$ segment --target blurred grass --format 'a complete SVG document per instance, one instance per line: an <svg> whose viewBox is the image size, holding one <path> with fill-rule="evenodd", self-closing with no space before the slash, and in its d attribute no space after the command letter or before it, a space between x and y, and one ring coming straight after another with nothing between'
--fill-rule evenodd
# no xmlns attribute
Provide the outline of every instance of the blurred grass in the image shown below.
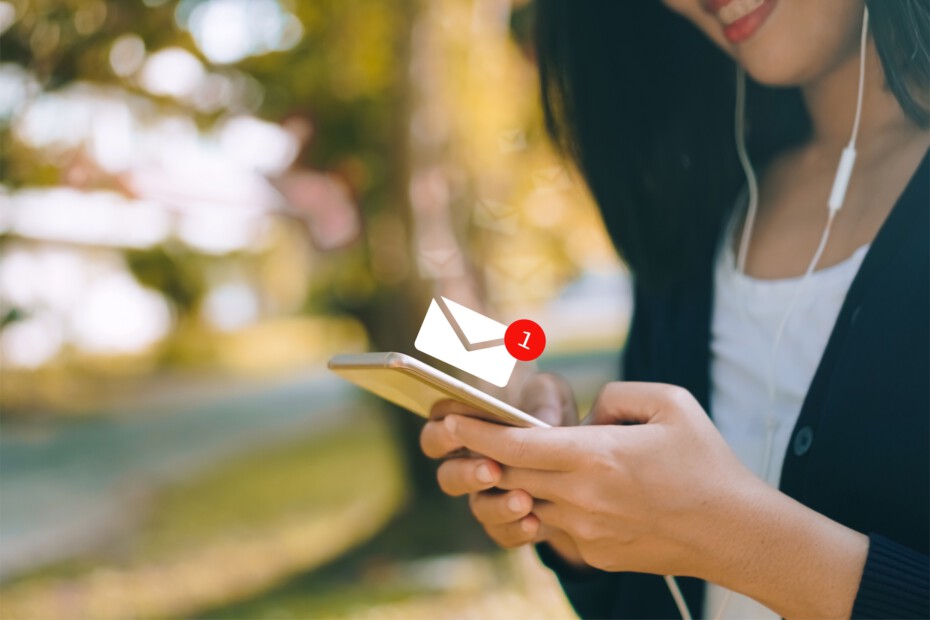
<svg viewBox="0 0 930 620"><path fill-rule="evenodd" d="M0 617L5 619L50 618L139 618L197 616L202 610L253 597L295 574L330 560L377 533L403 501L405 490L401 462L384 421L374 416L351 416L352 424L311 438L302 437L257 454L249 455L216 467L151 498L150 509L131 537L102 550L94 557L83 557L19 579L0 588Z"/></svg>
<svg viewBox="0 0 930 620"><path fill-rule="evenodd" d="M315 574L293 582L289 587L263 596L247 603L204 614L204 618L271 620L316 618L336 619L355 618L384 618L436 620L443 618L509 618L568 619L576 617L552 575L542 568L530 548L508 552L464 553L396 562L372 562L356 555Z"/></svg>
<svg viewBox="0 0 930 620"><path fill-rule="evenodd" d="M299 515L304 518L323 517L349 505L366 495L386 500L390 498L395 506L402 494L400 464L384 427L372 418L354 428L280 447L242 459L192 481L167 490L159 499L158 511L144 527L144 535L140 542L140 555L151 557L173 554L196 540L206 540L220 532L245 532L262 524L272 524L283 515Z"/></svg>

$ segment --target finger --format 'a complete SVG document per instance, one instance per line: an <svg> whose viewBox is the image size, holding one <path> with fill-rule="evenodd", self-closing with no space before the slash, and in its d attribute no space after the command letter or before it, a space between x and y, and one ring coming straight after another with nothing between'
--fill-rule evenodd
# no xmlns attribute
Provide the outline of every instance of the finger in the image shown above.
<svg viewBox="0 0 930 620"><path fill-rule="evenodd" d="M526 469L506 466L501 468L502 472L500 479L496 484L497 488L505 490L523 490L533 498L551 501L561 501L567 499L567 495L578 481L569 477L573 475L566 472Z"/></svg>
<svg viewBox="0 0 930 620"><path fill-rule="evenodd" d="M577 455L584 450L583 443L578 435L578 431L585 432L589 430L576 427L564 428L526 428L508 427L458 415L449 415L443 422L452 434L468 448L503 464L519 467L547 470L569 470L577 459Z"/></svg>
<svg viewBox="0 0 930 620"><path fill-rule="evenodd" d="M535 376L525 384L522 390L520 402L525 411L552 426L568 426L577 424L577 409L571 388L563 378L554 374L542 373Z"/></svg>
<svg viewBox="0 0 930 620"><path fill-rule="evenodd" d="M561 396L562 410L562 426L573 426L579 424L579 415L578 408L573 389L564 377L557 375L551 375L554 377L556 384Z"/></svg>
<svg viewBox="0 0 930 620"><path fill-rule="evenodd" d="M420 444L423 451L429 458L441 458L455 451L463 448L462 442L452 434L444 424L440 421L430 421L425 424L420 434Z"/></svg>
<svg viewBox="0 0 930 620"><path fill-rule="evenodd" d="M496 463L484 458L461 458L443 462L438 469L437 474L438 483L443 492L452 496L459 496L486 490L495 486L501 475L500 466Z"/></svg>
<svg viewBox="0 0 930 620"><path fill-rule="evenodd" d="M533 505L533 498L524 490L514 490L505 493L481 492L470 495L469 499L470 509L478 521L487 526L492 526L515 522L526 516L531 512Z"/></svg>
<svg viewBox="0 0 930 620"><path fill-rule="evenodd" d="M524 410L528 413L552 426L560 426L562 417L562 407L560 391L550 375L541 375L535 376L523 386L520 402Z"/></svg>
<svg viewBox="0 0 930 620"><path fill-rule="evenodd" d="M539 519L532 514L530 514L518 521L495 526L486 527L486 530L491 538L498 544L507 548L513 548L533 543L538 541L541 531L541 525Z"/></svg>
<svg viewBox="0 0 930 620"><path fill-rule="evenodd" d="M572 514L573 510L569 507L556 502L552 502L540 500L535 500L533 508L533 512L542 523L543 536L553 529L571 532L573 523L577 524L577 518Z"/></svg>
<svg viewBox="0 0 930 620"><path fill-rule="evenodd" d="M667 384L640 382L611 382L604 386L584 424L645 424L655 421L660 414L665 411L685 408L695 400L685 388Z"/></svg>

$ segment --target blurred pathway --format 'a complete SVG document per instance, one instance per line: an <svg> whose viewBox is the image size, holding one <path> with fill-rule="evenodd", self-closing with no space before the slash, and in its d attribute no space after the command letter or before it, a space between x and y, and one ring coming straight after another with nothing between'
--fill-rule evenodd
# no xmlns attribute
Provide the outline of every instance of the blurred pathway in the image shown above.
<svg viewBox="0 0 930 620"><path fill-rule="evenodd" d="M253 389L234 387L227 396L182 406L159 406L157 411L116 411L100 418L35 426L4 424L0 429L0 579L72 555L109 537L132 524L133 509L151 490L224 459L297 435L314 433L351 420L351 387L321 371L291 377L284 382Z"/></svg>

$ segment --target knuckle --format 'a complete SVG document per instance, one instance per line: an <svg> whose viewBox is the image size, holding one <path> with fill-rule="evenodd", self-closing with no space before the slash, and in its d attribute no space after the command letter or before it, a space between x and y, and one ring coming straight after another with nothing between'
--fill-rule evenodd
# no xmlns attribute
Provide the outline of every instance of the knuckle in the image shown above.
<svg viewBox="0 0 930 620"><path fill-rule="evenodd" d="M599 534L598 529L593 524L586 520L581 520L575 527L575 537L584 543L594 543L598 540Z"/></svg>
<svg viewBox="0 0 930 620"><path fill-rule="evenodd" d="M690 406L694 401L692 394L686 389L682 387L673 385L667 387L665 391L665 397L673 404L680 408L685 408Z"/></svg>
<svg viewBox="0 0 930 620"><path fill-rule="evenodd" d="M600 388L595 398L594 403L595 401L595 406L600 403L606 398L608 397L608 392L611 386L611 383L607 383Z"/></svg>
<svg viewBox="0 0 930 620"><path fill-rule="evenodd" d="M580 483L572 486L566 490L566 497L575 507L585 507L587 512L593 512L600 508L601 504L605 501L602 494L591 484L586 481ZM595 475L601 475L602 472L597 471Z"/></svg>
<svg viewBox="0 0 930 620"><path fill-rule="evenodd" d="M616 397L618 391L621 390L622 383L618 381L613 381L607 383L601 387L595 400L595 406L602 406Z"/></svg>

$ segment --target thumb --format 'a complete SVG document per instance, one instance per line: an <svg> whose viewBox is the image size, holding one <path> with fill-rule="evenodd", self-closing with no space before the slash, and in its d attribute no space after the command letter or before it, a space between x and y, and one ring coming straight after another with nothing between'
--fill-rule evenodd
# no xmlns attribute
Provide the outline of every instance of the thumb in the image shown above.
<svg viewBox="0 0 930 620"><path fill-rule="evenodd" d="M573 396L570 389L561 377L545 373L534 375L522 388L520 403L522 408L527 412L552 426L563 426L577 424L577 414Z"/></svg>
<svg viewBox="0 0 930 620"><path fill-rule="evenodd" d="M662 413L678 405L684 405L685 400L693 398L687 390L677 386L658 383L636 382L611 382L604 386L599 394L591 411L584 421L584 425L624 425L645 424L658 422Z"/></svg>

